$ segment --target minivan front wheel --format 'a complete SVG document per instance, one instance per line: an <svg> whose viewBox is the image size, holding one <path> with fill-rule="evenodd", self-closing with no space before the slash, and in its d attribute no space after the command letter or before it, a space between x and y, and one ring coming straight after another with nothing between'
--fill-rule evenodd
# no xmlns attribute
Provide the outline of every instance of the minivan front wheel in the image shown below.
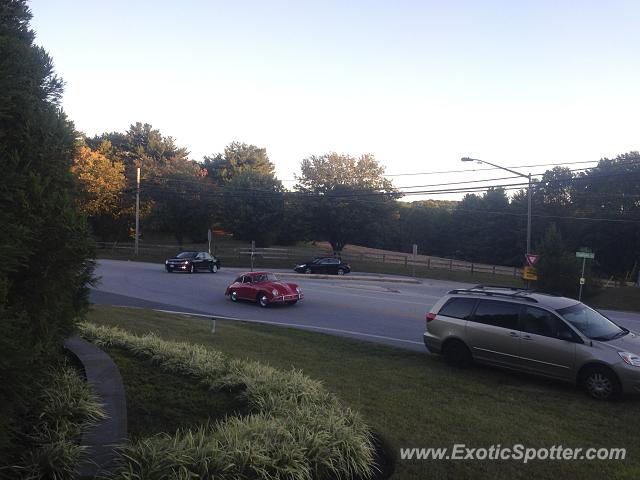
<svg viewBox="0 0 640 480"><path fill-rule="evenodd" d="M620 395L621 389L619 381L615 373L606 367L594 366L587 369L582 375L582 384L589 396L597 400L609 400L617 398Z"/></svg>
<svg viewBox="0 0 640 480"><path fill-rule="evenodd" d="M453 339L446 342L443 347L442 352L445 360L448 364L460 367L468 367L472 362L472 356L467 346L461 341Z"/></svg>

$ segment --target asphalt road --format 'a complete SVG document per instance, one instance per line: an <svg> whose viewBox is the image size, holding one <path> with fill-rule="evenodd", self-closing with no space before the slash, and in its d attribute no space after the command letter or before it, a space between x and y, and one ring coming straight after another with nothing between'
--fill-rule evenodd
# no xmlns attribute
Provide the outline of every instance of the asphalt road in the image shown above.
<svg viewBox="0 0 640 480"><path fill-rule="evenodd" d="M361 339L425 352L422 340L426 313L442 294L453 288L462 288L469 285L455 282L423 279L421 284L413 284L333 279L314 279L303 277L298 280L285 279L299 284L305 295L303 300L292 306L275 306L265 309L254 303L234 303L224 296L225 289L244 269L224 268L216 273L166 273L164 265L136 262L100 260L95 274L101 279L91 294L92 303L142 307L215 316L294 327ZM623 312L604 311L609 317L630 329L640 332L640 314Z"/></svg>

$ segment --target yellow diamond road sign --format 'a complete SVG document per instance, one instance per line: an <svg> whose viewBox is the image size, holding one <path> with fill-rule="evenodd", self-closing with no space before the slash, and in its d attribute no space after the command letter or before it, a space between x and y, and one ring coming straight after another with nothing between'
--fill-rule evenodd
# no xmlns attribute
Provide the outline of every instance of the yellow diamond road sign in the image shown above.
<svg viewBox="0 0 640 480"><path fill-rule="evenodd" d="M530 266L525 266L523 269L523 279L528 280L534 281L538 280L537 272L535 268Z"/></svg>

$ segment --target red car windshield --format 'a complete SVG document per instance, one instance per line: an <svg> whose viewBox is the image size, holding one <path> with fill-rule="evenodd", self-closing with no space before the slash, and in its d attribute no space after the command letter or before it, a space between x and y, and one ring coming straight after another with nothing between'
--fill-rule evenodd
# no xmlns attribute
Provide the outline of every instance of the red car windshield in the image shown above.
<svg viewBox="0 0 640 480"><path fill-rule="evenodd" d="M254 276L254 283L269 281L278 281L276 275L272 273L267 273L269 274L259 274Z"/></svg>

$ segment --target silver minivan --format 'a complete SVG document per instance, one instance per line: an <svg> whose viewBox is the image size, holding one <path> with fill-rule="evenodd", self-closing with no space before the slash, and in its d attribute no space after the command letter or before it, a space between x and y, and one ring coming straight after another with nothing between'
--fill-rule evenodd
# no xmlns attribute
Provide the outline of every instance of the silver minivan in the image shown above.
<svg viewBox="0 0 640 480"><path fill-rule="evenodd" d="M560 379L583 386L589 395L597 399L611 399L623 393L640 393L640 335L616 324L597 311L576 300L522 289L477 286L472 288L452 290L437 302L427 315L424 342L429 351L443 355L447 362L458 365L465 365L474 361Z"/></svg>

